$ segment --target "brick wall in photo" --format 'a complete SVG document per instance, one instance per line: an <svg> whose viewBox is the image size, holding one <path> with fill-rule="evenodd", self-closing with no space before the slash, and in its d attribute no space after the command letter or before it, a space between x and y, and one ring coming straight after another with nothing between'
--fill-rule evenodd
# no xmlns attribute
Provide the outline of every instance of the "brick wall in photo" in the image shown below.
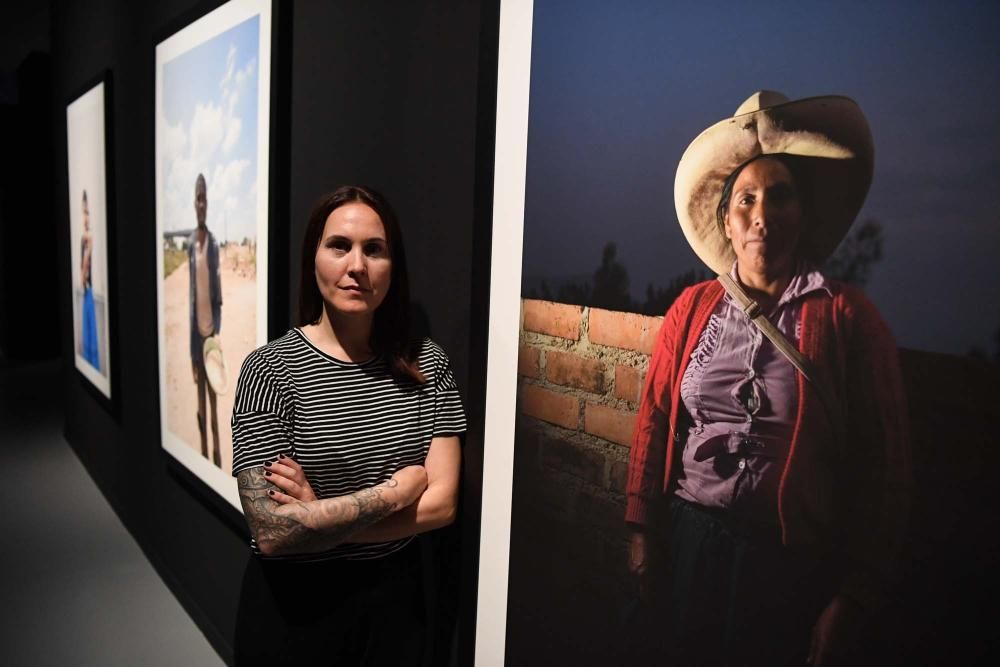
<svg viewBox="0 0 1000 667"><path fill-rule="evenodd" d="M641 388L655 338L663 318L529 299L523 300L518 364L519 408L515 462L515 531L537 529L542 540L566 531L560 546L572 553L567 556L586 568L595 583L614 590L623 580L625 560L624 490L629 450Z"/></svg>

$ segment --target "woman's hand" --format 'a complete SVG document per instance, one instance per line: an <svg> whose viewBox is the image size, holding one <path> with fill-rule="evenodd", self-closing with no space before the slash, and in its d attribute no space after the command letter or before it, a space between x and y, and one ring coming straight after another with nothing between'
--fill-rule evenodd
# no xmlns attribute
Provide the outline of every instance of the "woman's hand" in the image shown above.
<svg viewBox="0 0 1000 667"><path fill-rule="evenodd" d="M645 533L641 531L637 530L632 532L629 545L629 560L628 565L630 573L635 576L638 583L638 587L640 599L646 599L648 594L649 568L649 551Z"/></svg>
<svg viewBox="0 0 1000 667"><path fill-rule="evenodd" d="M301 466L291 457L279 454L278 460L264 464L265 474L266 479L279 489L268 495L273 499L281 504L287 504L295 502L310 502L317 499L315 494Z"/></svg>
<svg viewBox="0 0 1000 667"><path fill-rule="evenodd" d="M807 658L808 664L820 667L827 667L838 664L843 653L853 642L856 635L858 610L852 603L841 596L836 596L822 612L813 630L809 654Z"/></svg>
<svg viewBox="0 0 1000 667"><path fill-rule="evenodd" d="M289 456L279 455L278 460L264 464L265 478L277 488L268 495L279 504L306 503L316 500L317 498L301 466ZM398 507L402 508L416 501L427 487L428 480L426 470L421 466L409 466L396 472L386 485L396 487Z"/></svg>

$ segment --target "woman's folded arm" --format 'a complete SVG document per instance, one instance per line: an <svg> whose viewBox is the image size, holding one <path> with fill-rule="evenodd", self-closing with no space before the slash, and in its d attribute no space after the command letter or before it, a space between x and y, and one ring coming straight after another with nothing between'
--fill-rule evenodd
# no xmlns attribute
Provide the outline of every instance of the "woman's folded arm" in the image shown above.
<svg viewBox="0 0 1000 667"><path fill-rule="evenodd" d="M263 467L259 466L240 471L236 476L241 501L248 524L262 555L269 556L314 553L328 550L346 541L358 541L353 535L403 508L414 505L428 486L428 472L421 466L412 466L402 469L385 482L342 496L305 502L291 502L283 505L272 498L277 489L267 477Z"/></svg>

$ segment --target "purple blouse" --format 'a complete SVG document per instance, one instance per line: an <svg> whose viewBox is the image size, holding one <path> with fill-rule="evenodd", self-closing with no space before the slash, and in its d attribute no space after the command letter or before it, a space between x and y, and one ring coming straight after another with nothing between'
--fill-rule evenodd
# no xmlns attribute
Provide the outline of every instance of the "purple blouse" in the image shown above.
<svg viewBox="0 0 1000 667"><path fill-rule="evenodd" d="M778 524L777 500L778 486L792 437L797 407L796 369L763 334L727 293L720 301L701 334L682 379L680 397L693 421L682 455L682 469L677 496L704 506L729 509L752 521L767 524ZM768 318L793 344L798 345L801 297L818 289L829 291L825 278L818 270L801 264ZM736 264L729 274L736 280Z"/></svg>

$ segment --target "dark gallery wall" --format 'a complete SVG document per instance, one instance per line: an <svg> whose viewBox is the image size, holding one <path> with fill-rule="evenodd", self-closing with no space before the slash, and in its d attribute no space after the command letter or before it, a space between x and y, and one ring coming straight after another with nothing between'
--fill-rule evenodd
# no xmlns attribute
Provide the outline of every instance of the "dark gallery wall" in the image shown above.
<svg viewBox="0 0 1000 667"><path fill-rule="evenodd" d="M343 182L366 183L386 193L404 226L414 301L427 330L449 353L469 412L462 521L432 543L462 596L441 605L449 619L459 618L461 654L471 648L478 522L487 282L489 265L490 204L498 2L413 0L407 2L347 0L336 2L275 2L272 101L269 330L272 338L288 329L298 281L298 250L309 209L318 196ZM241 517L161 450L157 375L154 168L154 45L221 2L92 0L54 2L51 9L52 149L52 200L57 232L59 296L67 438L139 544L220 654L229 661L241 575L249 552ZM109 266L112 308L117 312L114 401L109 410L72 369L65 105L106 69L112 74L110 180L113 187L114 264Z"/></svg>
<svg viewBox="0 0 1000 667"><path fill-rule="evenodd" d="M49 11L48 2L0 4L0 145L4 159L0 163L0 362L18 363L59 357L59 332L53 307L57 297L56 271L32 271L28 290L24 267L46 267L53 263L52 251L55 244L56 229L52 214L52 184L49 176L53 162L52 138L48 128L51 107ZM27 326L28 323L46 323L42 326Z"/></svg>

